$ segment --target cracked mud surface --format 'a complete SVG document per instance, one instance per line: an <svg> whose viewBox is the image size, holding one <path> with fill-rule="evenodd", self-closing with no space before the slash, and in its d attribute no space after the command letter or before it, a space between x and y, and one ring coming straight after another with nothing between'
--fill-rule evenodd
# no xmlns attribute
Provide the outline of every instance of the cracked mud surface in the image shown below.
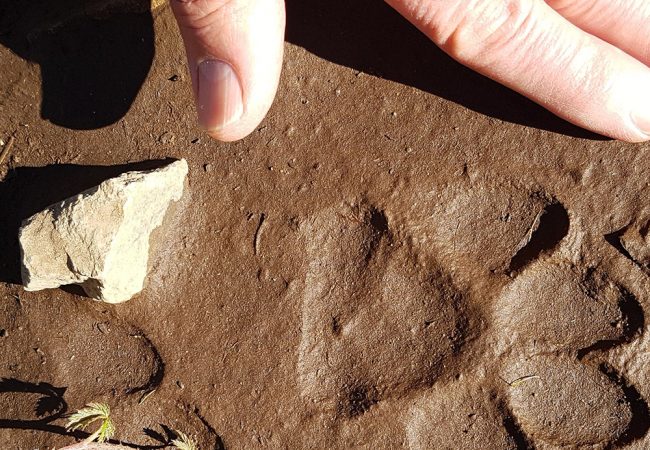
<svg viewBox="0 0 650 450"><path fill-rule="evenodd" d="M289 25L283 81L270 115L252 136L233 145L213 142L196 129L184 55L170 11L164 6L149 14L138 7L92 15L77 11L68 23L54 13L24 47L21 35L39 16L23 22L13 35L0 20L0 72L5 82L0 93L0 139L16 136L13 150L0 171L0 400L0 449L58 448L75 440L63 432L64 414L95 400L111 404L120 439L139 447L162 445L174 428L195 436L203 448L571 449L650 448L650 349L645 312L650 308L649 207L650 147L597 140L548 117L536 107L447 61L383 5L363 0L375 25L361 25L359 48L344 46L355 29L346 18L337 30L319 28L331 13L314 1L288 1ZM141 161L185 157L190 165L188 192L157 234L145 291L126 304L113 306L90 301L74 289L26 293L19 286L16 237L21 218L123 171L143 169ZM102 45L110 60L84 62L90 71L73 73L86 81L69 99L61 93L67 82L52 75L72 71L85 50L78 36L92 39L95 33L123 33L114 48L140 41L132 56ZM410 56L391 50L370 60L368 46L384 42L385 36L399 36L399 47L419 49ZM103 114L100 105L119 93L120 101ZM329 30L335 42L328 48L317 37Z"/></svg>

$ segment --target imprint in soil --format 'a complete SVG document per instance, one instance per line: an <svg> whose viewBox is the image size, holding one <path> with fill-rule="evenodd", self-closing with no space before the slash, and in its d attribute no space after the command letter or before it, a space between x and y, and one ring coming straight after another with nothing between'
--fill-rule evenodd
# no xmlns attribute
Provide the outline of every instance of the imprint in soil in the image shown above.
<svg viewBox="0 0 650 450"><path fill-rule="evenodd" d="M635 222L620 230L605 236L606 241L616 248L622 254L645 272L650 275L650 216Z"/></svg>
<svg viewBox="0 0 650 450"><path fill-rule="evenodd" d="M510 364L503 375L504 380L511 381L508 390L510 406L524 432L534 440L540 440L553 445L602 445L613 442L622 436L629 427L633 416L631 407L622 388L610 381L608 377L596 368L587 365L567 356L545 356L541 355L514 361Z"/></svg>
<svg viewBox="0 0 650 450"><path fill-rule="evenodd" d="M463 310L463 298L429 255L420 255L392 233L390 222L382 211L370 205L361 204L353 207L343 206L323 211L303 228L309 264L305 285L302 312L302 337L299 350L298 373L303 395L318 402L325 402L338 399L334 407L340 415L353 417L365 412L384 398L407 393L411 390L432 385L452 362L462 343L467 330Z"/></svg>
<svg viewBox="0 0 650 450"><path fill-rule="evenodd" d="M53 384L67 386L66 399L71 405L84 404L108 394L121 397L133 394L138 397L156 387L161 382L164 375L164 363L156 348L141 330L116 317L113 311L115 307L72 295L58 290L39 293L39 302L31 301L32 294L24 294L21 308L17 309L15 321L22 324L23 332L35 343L42 343L33 351L48 377L45 381ZM15 351L11 346L20 344L20 340L9 339L5 345L9 354ZM18 335L18 331L12 328L8 331ZM89 377L89 367L93 368Z"/></svg>
<svg viewBox="0 0 650 450"><path fill-rule="evenodd" d="M551 252L568 233L569 225L568 213L562 205L544 192L505 183L497 184L483 184L457 183L446 188L430 214L430 230L436 250L444 262L459 270L476 269L493 273L517 273L544 254Z"/></svg>
<svg viewBox="0 0 650 450"><path fill-rule="evenodd" d="M625 291L610 280L599 269L580 269L567 262L549 260L538 262L528 268L504 289L495 306L495 326L503 331L502 335L510 342L520 347L534 344L536 351L553 351L562 350L577 351L603 341L616 342L623 340L629 332L628 319L621 308L625 298Z"/></svg>
<svg viewBox="0 0 650 450"><path fill-rule="evenodd" d="M511 435L507 427L500 426L506 419L498 407L494 396L489 390L468 384L455 382L429 391L409 409L405 423L409 450L425 450L429 449L454 450L458 449L469 450L497 449L514 450L518 448L517 443L518 436Z"/></svg>

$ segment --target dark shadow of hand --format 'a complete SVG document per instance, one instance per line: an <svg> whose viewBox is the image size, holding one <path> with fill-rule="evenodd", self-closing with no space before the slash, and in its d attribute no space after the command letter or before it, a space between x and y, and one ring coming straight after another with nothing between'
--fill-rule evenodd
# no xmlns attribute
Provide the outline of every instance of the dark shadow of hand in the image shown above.
<svg viewBox="0 0 650 450"><path fill-rule="evenodd" d="M96 129L115 123L128 111L148 73L154 54L153 25L149 0L32 0L27 2L18 0L0 0L0 42L21 57L39 64L41 68L42 90L41 117L55 124L74 129Z"/></svg>

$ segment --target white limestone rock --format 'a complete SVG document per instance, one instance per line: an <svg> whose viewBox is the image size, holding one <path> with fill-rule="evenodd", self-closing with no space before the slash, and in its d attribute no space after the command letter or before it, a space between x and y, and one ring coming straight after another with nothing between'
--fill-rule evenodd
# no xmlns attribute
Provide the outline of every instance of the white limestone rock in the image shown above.
<svg viewBox="0 0 650 450"><path fill-rule="evenodd" d="M186 160L179 160L157 170L125 173L118 177L107 180L95 187L47 208L24 221L19 232L21 251L23 284L26 290L34 291L78 283L90 297L110 303L118 303L126 301L142 290L148 267L149 247L149 237L153 230L160 226L171 202L181 198L188 169Z"/></svg>

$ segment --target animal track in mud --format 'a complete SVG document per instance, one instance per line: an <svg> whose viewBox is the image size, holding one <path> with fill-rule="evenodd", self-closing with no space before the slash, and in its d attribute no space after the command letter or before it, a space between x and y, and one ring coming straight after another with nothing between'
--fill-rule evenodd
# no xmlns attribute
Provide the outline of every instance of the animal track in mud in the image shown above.
<svg viewBox="0 0 650 450"><path fill-rule="evenodd" d="M131 394L153 390L162 380L164 372L164 364L157 350L141 330L120 320L103 318L102 322L86 322L86 326L68 330L66 338L67 344L65 350L59 350L60 354L54 356L58 374L72 388L81 382L88 398L95 398L114 389L121 394ZM87 364L92 360L94 376L87 379Z"/></svg>
<svg viewBox="0 0 650 450"><path fill-rule="evenodd" d="M0 367L0 435L3 428L38 430L40 445L49 448L63 435L68 435L60 418L91 401L99 401L108 403L124 437L142 435L142 424L172 423L150 421L155 412L172 421L171 406L164 412L159 412L164 404L150 396L146 403L142 402L146 395L158 387L164 375L164 363L156 348L141 330L129 324L111 312L112 307L56 291L39 294L39 301L34 300L35 294L28 293L0 298L0 327L8 332L2 343L6 364ZM14 448L15 443L0 438L0 448ZM125 411L129 414L128 421L121 421ZM179 427L182 421L176 420L172 426ZM26 382L35 379L41 383ZM196 427L197 432L203 429Z"/></svg>
<svg viewBox="0 0 650 450"><path fill-rule="evenodd" d="M436 252L445 263L454 268L467 269L476 268L494 273L507 273L516 272L545 253L553 250L569 231L569 217L562 205L539 189L527 189L520 186L496 183L470 186L464 182L446 187L433 206L429 221Z"/></svg>
<svg viewBox="0 0 650 450"><path fill-rule="evenodd" d="M641 307L630 308L630 304L639 305L625 289L608 279L606 274L597 268L579 267L556 256L536 262L505 288L494 309L496 326L503 330L506 344L500 350L510 355L501 366L501 377L508 382L507 396L509 404L523 431L534 440L554 445L593 446L605 447L619 440L630 427L634 417L633 405L623 389L601 370L582 360L591 351L610 348L633 339L639 330L638 319L628 315L629 311L639 312Z"/></svg>
<svg viewBox="0 0 650 450"><path fill-rule="evenodd" d="M507 286L495 304L495 326L506 331L503 336L511 343L520 346L529 344L535 351L578 350L589 347L599 342L616 342L624 339L629 330L628 319L620 308L625 299L625 293L620 287L608 280L602 272L592 269L581 269L568 262L550 260L536 263Z"/></svg>
<svg viewBox="0 0 650 450"><path fill-rule="evenodd" d="M467 326L462 310L462 296L433 260L418 253L403 241L396 239L384 214L371 206L363 205L325 210L305 227L309 265L303 302L302 331L298 365L300 385L305 396L317 402L336 399L335 408L340 415L353 417L363 413L383 398L402 395L414 389L429 386L441 375L446 364L462 346Z"/></svg>
<svg viewBox="0 0 650 450"><path fill-rule="evenodd" d="M569 230L568 214L559 203L548 200L541 215L536 216L523 241L515 246L516 252L508 264L508 271L514 278L503 287L494 304L492 326L500 336L496 352L501 361L498 370L507 388L496 391L494 397L504 404L503 416L507 418L509 409L524 440L523 447L538 444L603 447L619 440L630 428L634 412L625 390L597 368L582 360L590 351L607 349L633 339L642 326L642 312L638 303L624 287L609 279L606 273L596 267L585 266L580 257L576 262L564 261L557 250ZM534 211L543 206L535 199L549 199L546 195L524 197L521 193L509 195L493 190L496 198L480 201L489 206L482 208L469 202L459 209L484 219L496 205L516 205L513 217L525 217L520 223L529 223ZM482 261L477 253L469 253L493 274L498 272L514 249L504 244ZM499 236L502 225L493 220L477 230L476 249L484 248L493 235ZM470 235L476 224L457 235L461 247L472 250ZM456 437L469 448L477 448L464 435L456 433ZM457 194L456 198L472 199L477 196ZM473 222L468 218L460 223Z"/></svg>
<svg viewBox="0 0 650 450"><path fill-rule="evenodd" d="M553 445L570 446L605 445L618 439L627 429L632 419L632 412L622 389L614 383L602 372L569 356L537 355L511 361L504 369L504 379L511 380L508 392L509 405L523 430L535 441L539 440Z"/></svg>
<svg viewBox="0 0 650 450"><path fill-rule="evenodd" d="M641 218L618 231L605 236L605 239L619 251L623 255L644 271L645 273L650 275L650 212L646 216Z"/></svg>
<svg viewBox="0 0 650 450"><path fill-rule="evenodd" d="M433 389L412 405L407 414L406 421L406 435L409 448L416 450L438 449L453 450L459 449L468 450L496 449L505 450L513 450L519 447L516 439L502 423L504 415L495 401L495 396L487 389L477 386L463 386L463 389Z"/></svg>
<svg viewBox="0 0 650 450"><path fill-rule="evenodd" d="M606 269L586 263L580 252L600 252L573 241L583 232L570 228L569 215L562 205L539 189L521 189L505 184L469 188L459 184L435 195L427 214L411 216L405 226L390 223L382 212L370 206L333 208L322 212L303 228L310 264L305 283L298 371L303 394L322 405L335 398L339 416L355 417L386 397L418 396L404 417L406 441L412 449L437 448L526 448L538 446L586 446L603 449L642 437L647 431L648 406L633 387L616 381L621 376L604 372L590 357L636 338L643 327L643 312L638 302L618 280L610 279ZM468 282L493 287L481 304L487 306L492 355L474 362L476 372L457 381L445 376L467 336L473 334L473 296L458 290ZM640 225L622 241L635 263L644 262L640 238L648 231ZM418 325L422 321L439 334L427 336Z"/></svg>
<svg viewBox="0 0 650 450"><path fill-rule="evenodd" d="M25 299L21 306L12 299L5 299L9 306L14 306L13 319L8 329L9 336L4 343L7 354L11 354L14 343L20 347L22 336L30 341L21 345L39 346L36 355L40 357L40 364L49 375L46 381L59 385L67 386L67 400L89 401L107 394L119 395L140 394L155 388L162 380L164 372L164 363L157 350L141 330L116 317L106 308L86 299L75 299L67 294L62 295L52 291L47 301L31 302L31 294L23 294ZM88 367L93 367L92 376L88 376ZM0 313L0 324L5 321ZM0 376L10 376L0 372Z"/></svg>

